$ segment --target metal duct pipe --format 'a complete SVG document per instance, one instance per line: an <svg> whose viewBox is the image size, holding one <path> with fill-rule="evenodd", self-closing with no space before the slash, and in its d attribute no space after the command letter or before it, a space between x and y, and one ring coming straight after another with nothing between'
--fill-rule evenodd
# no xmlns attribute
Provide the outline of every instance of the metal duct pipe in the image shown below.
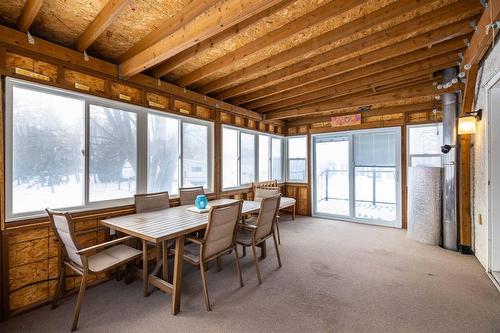
<svg viewBox="0 0 500 333"><path fill-rule="evenodd" d="M451 146L450 152L443 154L443 243L443 247L450 250L458 251L458 229L457 196L457 185L458 181L457 174L457 154L458 150L457 143L457 97L456 93L446 93L441 96L442 101L443 121L443 145L447 145ZM452 78L456 77L457 73L456 67L443 70L443 83L450 82Z"/></svg>

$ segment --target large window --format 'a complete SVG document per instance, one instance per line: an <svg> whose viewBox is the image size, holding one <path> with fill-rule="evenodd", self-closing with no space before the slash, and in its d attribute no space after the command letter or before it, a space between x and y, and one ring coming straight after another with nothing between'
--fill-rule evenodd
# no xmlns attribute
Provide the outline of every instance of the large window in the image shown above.
<svg viewBox="0 0 500 333"><path fill-rule="evenodd" d="M263 135L259 135L259 180L261 181L270 180L270 161L269 157L270 149L270 140L269 136Z"/></svg>
<svg viewBox="0 0 500 333"><path fill-rule="evenodd" d="M223 146L222 150L223 158L223 174L222 178L223 184L223 188L227 188L236 187L239 185L238 182L239 175L238 174L239 155L238 148L238 131L233 129L223 128Z"/></svg>
<svg viewBox="0 0 500 333"><path fill-rule="evenodd" d="M275 179L280 181L283 180L283 139L277 136L267 135L252 131L226 126L224 126L222 132L222 183L223 189L235 188L248 185L256 181L264 181Z"/></svg>
<svg viewBox="0 0 500 333"><path fill-rule="evenodd" d="M94 105L90 105L89 125L90 129L89 146L89 201L96 201L110 200L130 197L136 193L137 163L137 133L136 129L137 117L135 113Z"/></svg>
<svg viewBox="0 0 500 333"><path fill-rule="evenodd" d="M223 157L222 174L222 180L224 189L237 187L247 185L255 181L255 164L256 158L255 139L255 135L241 130L227 127L223 127L222 150Z"/></svg>
<svg viewBox="0 0 500 333"><path fill-rule="evenodd" d="M288 171L287 180L294 182L307 182L307 136L301 136L299 137L290 137L287 139L288 161L288 165L287 169Z"/></svg>
<svg viewBox="0 0 500 333"><path fill-rule="evenodd" d="M10 189L11 195L7 195L8 205L12 214L20 214L32 211L40 211L48 207L60 207L81 206L84 201L84 183L83 179L84 161L83 155L84 147L84 116L85 104L83 100L62 95L55 95L18 86L12 88L12 103L11 122L10 126L12 145L10 167Z"/></svg>
<svg viewBox="0 0 500 333"><path fill-rule="evenodd" d="M421 166L440 167L442 166L442 157L441 148L443 140L442 133L442 123L427 125L419 125L408 127L408 166L411 167Z"/></svg>
<svg viewBox="0 0 500 333"><path fill-rule="evenodd" d="M183 158L182 162L183 166L183 179L182 183L183 187L200 186L207 188L209 187L209 171L210 167L209 156L209 128L205 125L195 124L188 122L183 122Z"/></svg>
<svg viewBox="0 0 500 333"><path fill-rule="evenodd" d="M180 120L176 118L170 117L157 113L150 113L148 116L148 176L147 174L148 184L147 188L148 192L155 192L168 191L170 195L174 195L178 194L179 180L179 168L180 152L179 148L180 144L179 129Z"/></svg>
<svg viewBox="0 0 500 333"><path fill-rule="evenodd" d="M8 78L6 88L6 191L7 219L41 215L45 208L60 209L82 209L114 206L133 203L133 194L141 192L169 191L170 195L176 195L180 186L204 186L209 192L212 186L213 130L211 123L167 114L140 107L42 86Z"/></svg>

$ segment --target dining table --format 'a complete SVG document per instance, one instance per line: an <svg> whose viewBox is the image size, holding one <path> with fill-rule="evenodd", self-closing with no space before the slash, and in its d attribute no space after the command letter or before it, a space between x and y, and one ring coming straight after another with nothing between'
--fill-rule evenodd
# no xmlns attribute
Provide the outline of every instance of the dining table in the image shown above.
<svg viewBox="0 0 500 333"><path fill-rule="evenodd" d="M142 269L138 269L138 275L143 279L143 293L146 298L149 294L149 285L152 285L168 294L172 295L171 312L174 315L180 312L184 244L186 235L205 229L208 222L208 213L192 211L192 205L184 205L158 210L104 219L100 221L102 225L119 232L136 237L142 241ZM147 242L161 245L161 260L157 262L155 268L149 274L147 246ZM169 283L168 270L168 241L175 241L175 248L173 274L172 281ZM242 216L260 212L260 202L244 200L242 207ZM294 198L281 197L280 210L295 204ZM231 199L218 199L209 201L210 206L224 205L237 200ZM261 251L265 257L265 244Z"/></svg>

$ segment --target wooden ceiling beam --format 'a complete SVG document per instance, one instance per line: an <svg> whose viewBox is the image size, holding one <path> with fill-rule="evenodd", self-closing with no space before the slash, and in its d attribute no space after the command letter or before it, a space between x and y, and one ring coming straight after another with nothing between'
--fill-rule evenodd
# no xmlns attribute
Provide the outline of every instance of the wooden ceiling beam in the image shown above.
<svg viewBox="0 0 500 333"><path fill-rule="evenodd" d="M430 80L429 82L416 84L402 89L397 89L377 94L373 94L370 90L357 93L334 99L327 102L321 102L308 106L279 111L273 111L266 113L264 117L268 120L279 119L286 119L316 114L324 112L332 112L338 109L353 107L359 107L379 103L400 101L412 98L438 95Z"/></svg>
<svg viewBox="0 0 500 333"><path fill-rule="evenodd" d="M241 22L219 33L214 36L191 47L168 59L153 69L151 71L151 75L155 77L162 77L184 64L194 57L210 49L226 40L230 39L236 36L245 29L265 18L273 14L294 2L296 0L284 0L271 7L261 11Z"/></svg>
<svg viewBox="0 0 500 333"><path fill-rule="evenodd" d="M191 21L198 16L203 13L218 2L218 0L203 0L199 1L193 1L184 7L176 14L165 21L162 25L155 29L135 44L117 59L120 64L121 63L129 59L139 53L178 30L184 25Z"/></svg>
<svg viewBox="0 0 500 333"><path fill-rule="evenodd" d="M85 61L80 52L56 44L42 39L37 39L36 44L29 44L25 34L16 30L0 25L0 45L10 51L34 57L49 62L60 62L66 64L71 67L89 74L114 80L118 80L118 70L116 65L106 61L90 56L89 61ZM149 88L153 91L157 90L163 93L174 95L192 102L212 108L219 111L223 111L257 120L262 120L262 115L258 113L206 96L200 94L177 86L163 80L159 86L157 79L140 73L124 83L134 84Z"/></svg>
<svg viewBox="0 0 500 333"><path fill-rule="evenodd" d="M252 109L258 112L268 112L274 110L292 107L296 105L312 101L316 101L328 99L334 96L341 96L367 89L383 86L392 82L398 82L411 79L425 74L427 79L429 79L429 74L456 65L457 59L456 52L450 53L423 60L361 78L356 80L352 80L335 86L325 88L306 94L300 95L278 102Z"/></svg>
<svg viewBox="0 0 500 333"><path fill-rule="evenodd" d="M73 46L77 51L82 52L88 48L112 23L125 7L129 4L130 0L109 0L107 3L94 19L87 27L83 33L78 37Z"/></svg>
<svg viewBox="0 0 500 333"><path fill-rule="evenodd" d="M284 25L254 40L195 70L176 81L176 85L187 86L200 80L215 72L219 71L256 52L273 45L285 39L324 21L350 10L362 4L365 0L346 0L342 1L328 2L312 11L307 13Z"/></svg>
<svg viewBox="0 0 500 333"><path fill-rule="evenodd" d="M306 125L313 123L330 121L332 116L363 113L363 116L377 116L393 114L398 113L402 113L424 111L431 111L438 105L433 102L425 102L427 103L412 104L396 106L383 107L367 111L360 111L358 110L350 112L334 112L329 115L319 116L311 116L293 119L286 122L286 127L292 127Z"/></svg>
<svg viewBox="0 0 500 333"><path fill-rule="evenodd" d="M489 27L490 23L500 20L500 0L487 0L488 7L484 9L483 13L477 25L477 29L471 39L470 44L466 51L461 65L462 69L467 63L470 67L479 63L493 41L494 34Z"/></svg>
<svg viewBox="0 0 500 333"><path fill-rule="evenodd" d="M419 36L414 39L395 44L366 54L357 58L347 60L324 68L320 70L305 74L301 77L293 78L287 81L246 94L229 100L230 103L238 105L246 105L251 108L269 104L299 95L304 94L384 71L418 61L457 50L462 49L465 45L461 37L455 38L451 40L436 44L429 49L425 48L427 40L426 36ZM243 103L246 101L255 101L255 103ZM458 61L458 51L456 57Z"/></svg>
<svg viewBox="0 0 500 333"><path fill-rule="evenodd" d="M255 77L260 73L283 63L291 61L308 53L318 48L346 38L351 35L370 28L375 24L380 24L391 21L396 16L402 15L418 8L417 4L423 7L428 6L428 1L413 3L402 4L401 1L388 6L387 11L382 12L376 11L348 24L316 37L287 50L206 84L196 89L202 93L217 93L218 98L226 99L235 96L235 89L240 86L247 91L258 89L262 87L263 83L268 85L285 78L316 67L322 66L333 59L349 57L364 50L372 49L381 43L387 43L390 39L395 41L404 37L408 38L420 33L446 25L454 19L462 19L468 15L472 16L479 13L477 4L472 0L467 0L458 4L447 6L391 27L364 37L305 60L288 66L284 68L261 76L257 78L238 85L234 88L226 88L236 82L240 82L244 77ZM400 7L396 5L405 5Z"/></svg>
<svg viewBox="0 0 500 333"><path fill-rule="evenodd" d="M282 0L226 0L213 7L198 19L188 22L181 28L120 64L120 74L122 78L128 78L157 65L163 61L183 51L201 41L205 40L230 27L246 19L255 13L273 6Z"/></svg>
<svg viewBox="0 0 500 333"><path fill-rule="evenodd" d="M41 7L43 3L43 0L28 0L25 4L19 17L16 24L17 29L23 32L27 32L32 24Z"/></svg>

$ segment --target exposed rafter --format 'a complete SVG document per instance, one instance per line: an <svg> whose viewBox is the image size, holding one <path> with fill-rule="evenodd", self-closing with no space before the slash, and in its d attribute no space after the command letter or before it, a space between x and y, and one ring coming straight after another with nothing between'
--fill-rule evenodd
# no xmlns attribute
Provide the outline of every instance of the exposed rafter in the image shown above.
<svg viewBox="0 0 500 333"><path fill-rule="evenodd" d="M343 96L355 92L387 85L391 82L403 82L408 81L415 77L425 74L427 78L434 72L450 67L456 64L456 53L450 53L429 59L425 59L418 62L406 65L351 81L331 87L326 88L310 93L301 95L288 99L258 108L252 109L259 112L266 112L279 109L294 107L298 104L309 102L311 101L316 102L330 98L333 96Z"/></svg>
<svg viewBox="0 0 500 333"><path fill-rule="evenodd" d="M446 22L454 21L464 17L472 17L479 13L477 6L468 2L465 6L448 6L433 12L415 18L409 21L352 42L343 46L286 67L223 91L216 96L221 99L226 99L244 94L275 84L306 70L319 67L334 59L349 57L354 53L375 48L389 38L395 40L402 39L406 36L418 35L419 31L422 36L412 39L418 46L411 45L412 42L385 47L377 56L377 61L383 60L384 57L388 58L398 53L404 53L424 46L431 46L437 42L458 36L463 35L465 31L470 32L469 22L455 23L446 27ZM230 102L240 104L252 99L230 99ZM438 29L443 26L443 31L421 33L425 31ZM302 77L292 79L304 83L306 79ZM249 96L266 96L258 93ZM320 72L325 69L320 69L316 71L320 77Z"/></svg>
<svg viewBox="0 0 500 333"><path fill-rule="evenodd" d="M257 11L266 9L278 3L281 0L228 0L213 7L197 20L191 21L184 25L182 29L177 30L173 33L120 64L120 73L123 78L130 77L152 67L192 46L201 41L205 40L253 15Z"/></svg>
<svg viewBox="0 0 500 333"><path fill-rule="evenodd" d="M252 102L241 104L251 108L255 108L287 99L344 83L371 75L384 72L398 67L447 53L447 62L454 61L458 61L458 51L464 48L463 42L460 37L452 40L437 44L432 49L420 49L406 54L401 51L401 55L392 57L381 61L371 61L378 59L375 55L379 51L375 51L372 58L369 53L366 56L353 59L325 68L323 78L319 80L311 80L311 82L304 85L295 85L294 81L286 81L273 87L269 87L249 94L241 96L241 99L257 97L258 99ZM310 76L314 77L315 71Z"/></svg>
<svg viewBox="0 0 500 333"><path fill-rule="evenodd" d="M266 17L284 8L296 0L284 0L267 9L261 11L241 22L225 30L206 40L195 45L166 60L151 71L151 74L155 77L161 77L167 74L186 63L195 56L202 53L207 50L216 46L226 40L236 36L245 29L260 21Z"/></svg>
<svg viewBox="0 0 500 333"><path fill-rule="evenodd" d="M276 43L326 20L330 18L341 14L363 3L365 0L345 0L343 1L336 1L332 3L327 3L308 13L300 17L265 35L250 42L198 69L179 79L176 83L181 86L186 86L198 81L213 73L226 67L239 60L243 59L251 54Z"/></svg>
<svg viewBox="0 0 500 333"><path fill-rule="evenodd" d="M119 62L123 62L129 59L135 55L143 51L157 42L180 29L185 25L217 3L219 0L203 0L199 1L193 1L184 7L175 15L170 18L162 25L150 33L134 45L122 55L119 58Z"/></svg>
<svg viewBox="0 0 500 333"><path fill-rule="evenodd" d="M259 77L241 85L247 88L254 89L262 86L263 81L268 84L299 72L322 65L326 62L346 56L364 49L368 49L387 41L414 35L419 31L427 31L448 24L455 16L455 20L474 15L479 13L477 4L472 0L467 0L456 4L447 6L386 29L324 53ZM309 40L292 48L201 86L197 90L203 93L209 93L218 92L218 98L226 99L234 96L233 87L220 92L235 82L239 82L246 77L253 77L280 64L285 63L310 52L314 49L338 41L355 33L372 27L377 24L388 23L395 17L410 12L416 8L426 7L431 1L416 1L396 2L399 6L391 5L352 22L347 26L343 26Z"/></svg>
<svg viewBox="0 0 500 333"><path fill-rule="evenodd" d="M470 44L465 53L461 66L469 65L471 66L479 63L490 46L493 40L494 33L491 31L490 24L500 19L500 0L487 0L488 7L484 11L477 25L477 29L471 39Z"/></svg>
<svg viewBox="0 0 500 333"><path fill-rule="evenodd" d="M361 106L392 101L399 101L411 98L438 95L430 80L429 82L416 84L405 88L398 88L392 91L385 92L378 94L373 94L372 90L365 91L330 100L325 102L316 103L312 105L308 106L279 111L272 111L265 114L265 119L285 119L317 114L324 112L331 112L341 108L352 107L359 107Z"/></svg>
<svg viewBox="0 0 500 333"><path fill-rule="evenodd" d="M109 1L90 24L89 24L85 30L78 38L74 44L74 48L79 51L82 52L88 48L112 23L114 20L120 13L128 4L131 0L109 0Z"/></svg>
<svg viewBox="0 0 500 333"><path fill-rule="evenodd" d="M22 10L21 14L16 23L17 29L23 32L27 32L32 24L41 7L43 3L43 0L28 0L25 4Z"/></svg>

